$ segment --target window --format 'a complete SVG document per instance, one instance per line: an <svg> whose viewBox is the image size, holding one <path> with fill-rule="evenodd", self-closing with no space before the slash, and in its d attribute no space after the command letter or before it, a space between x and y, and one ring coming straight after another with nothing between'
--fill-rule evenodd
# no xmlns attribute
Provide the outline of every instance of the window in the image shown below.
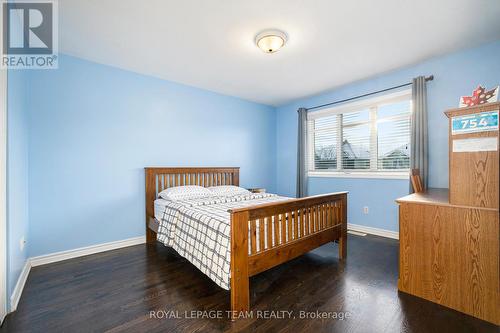
<svg viewBox="0 0 500 333"><path fill-rule="evenodd" d="M308 114L308 150L309 172L310 176L359 176L368 177L372 176L393 177L398 178L407 177L410 165L410 130L411 108L411 91L404 91L364 101L345 105L332 109L325 109Z"/></svg>

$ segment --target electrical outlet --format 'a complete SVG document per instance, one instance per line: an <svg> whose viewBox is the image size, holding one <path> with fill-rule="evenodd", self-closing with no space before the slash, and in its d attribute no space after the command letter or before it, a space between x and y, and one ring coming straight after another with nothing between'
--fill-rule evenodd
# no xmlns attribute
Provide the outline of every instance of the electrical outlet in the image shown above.
<svg viewBox="0 0 500 333"><path fill-rule="evenodd" d="M23 251L26 243L25 237L23 235L20 240L20 250Z"/></svg>
<svg viewBox="0 0 500 333"><path fill-rule="evenodd" d="M363 212L364 214L368 214L369 213L369 209L368 206L364 206L363 208Z"/></svg>

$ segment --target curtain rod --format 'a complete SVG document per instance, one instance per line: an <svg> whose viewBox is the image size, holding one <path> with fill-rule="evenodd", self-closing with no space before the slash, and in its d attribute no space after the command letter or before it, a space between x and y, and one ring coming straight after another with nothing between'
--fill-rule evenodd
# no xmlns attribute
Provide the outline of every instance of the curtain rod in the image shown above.
<svg viewBox="0 0 500 333"><path fill-rule="evenodd" d="M341 100L316 106L305 109L308 111L333 105L345 102L364 97L376 94L383 92L400 88L411 85L414 83L411 82L407 83L376 91L361 95ZM433 77L435 76L431 75L427 77L425 77L425 81L431 81L435 78Z"/></svg>

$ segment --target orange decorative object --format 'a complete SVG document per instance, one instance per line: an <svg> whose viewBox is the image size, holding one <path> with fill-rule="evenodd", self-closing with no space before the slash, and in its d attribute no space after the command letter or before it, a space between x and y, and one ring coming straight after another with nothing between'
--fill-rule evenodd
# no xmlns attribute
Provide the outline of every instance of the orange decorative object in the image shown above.
<svg viewBox="0 0 500 333"><path fill-rule="evenodd" d="M460 107L468 107L497 101L498 91L499 87L497 87L488 91L480 85L473 91L472 96L462 96L460 100Z"/></svg>

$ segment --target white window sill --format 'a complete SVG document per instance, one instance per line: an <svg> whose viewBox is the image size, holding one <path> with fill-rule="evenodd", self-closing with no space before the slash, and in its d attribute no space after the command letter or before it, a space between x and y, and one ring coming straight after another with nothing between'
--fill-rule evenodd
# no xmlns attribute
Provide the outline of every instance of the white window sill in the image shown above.
<svg viewBox="0 0 500 333"><path fill-rule="evenodd" d="M346 172L324 171L308 171L308 177L317 178L327 177L328 178L364 178L387 179L396 179L409 180L409 172L361 172L363 171L355 172Z"/></svg>

